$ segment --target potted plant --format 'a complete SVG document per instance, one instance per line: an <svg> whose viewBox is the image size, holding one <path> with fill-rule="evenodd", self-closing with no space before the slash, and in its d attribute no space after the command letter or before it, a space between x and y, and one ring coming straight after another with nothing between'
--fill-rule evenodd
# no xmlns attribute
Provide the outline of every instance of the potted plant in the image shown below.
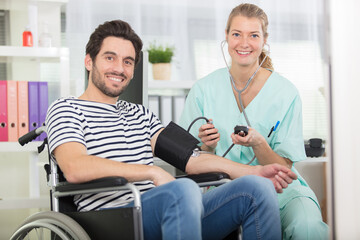
<svg viewBox="0 0 360 240"><path fill-rule="evenodd" d="M174 47L165 46L161 45L156 45L155 43L151 43L148 49L147 50L149 54L149 62L152 63L153 75L153 79L156 80L170 80L171 78L171 62L174 52Z"/></svg>

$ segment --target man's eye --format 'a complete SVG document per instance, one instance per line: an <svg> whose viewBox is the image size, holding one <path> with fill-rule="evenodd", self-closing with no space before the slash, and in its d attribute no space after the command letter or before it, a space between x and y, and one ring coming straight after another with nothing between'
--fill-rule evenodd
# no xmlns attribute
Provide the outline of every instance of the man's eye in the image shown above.
<svg viewBox="0 0 360 240"><path fill-rule="evenodd" d="M109 56L105 58L108 60L111 61L113 60L113 57Z"/></svg>
<svg viewBox="0 0 360 240"><path fill-rule="evenodd" d="M129 65L133 65L133 62L128 60L125 60L125 64Z"/></svg>

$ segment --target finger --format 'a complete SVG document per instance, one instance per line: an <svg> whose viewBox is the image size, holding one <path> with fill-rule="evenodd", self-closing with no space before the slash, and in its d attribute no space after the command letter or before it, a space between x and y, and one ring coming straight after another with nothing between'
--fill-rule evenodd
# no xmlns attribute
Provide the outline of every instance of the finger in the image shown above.
<svg viewBox="0 0 360 240"><path fill-rule="evenodd" d="M275 175L276 180L278 181L282 188L287 188L288 186L287 182L282 178L278 175Z"/></svg>
<svg viewBox="0 0 360 240"><path fill-rule="evenodd" d="M280 170L289 177L294 180L296 180L298 178L296 174L295 173L291 171L292 170L286 167L284 168L287 168L283 171L284 170Z"/></svg>
<svg viewBox="0 0 360 240"><path fill-rule="evenodd" d="M292 183L293 179L294 178L291 178L288 174L281 171L277 173L279 174L278 175L283 179L284 179L284 182L285 180L288 184Z"/></svg>
<svg viewBox="0 0 360 240"><path fill-rule="evenodd" d="M278 182L274 179L273 182L275 189L277 193L282 193L283 192L282 188Z"/></svg>

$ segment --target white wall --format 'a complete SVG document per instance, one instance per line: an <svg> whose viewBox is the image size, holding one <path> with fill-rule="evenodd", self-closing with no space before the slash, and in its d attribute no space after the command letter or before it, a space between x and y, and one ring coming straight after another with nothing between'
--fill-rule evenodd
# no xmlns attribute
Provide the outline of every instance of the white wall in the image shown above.
<svg viewBox="0 0 360 240"><path fill-rule="evenodd" d="M332 97L333 137L334 183L334 192L335 196L334 200L335 238L351 240L354 239L360 239L360 226L359 222L360 214L360 189L358 185L360 181L360 126L359 122L360 112L360 69L359 65L360 47L359 15L360 7L360 1L356 0L330 0L330 37L331 41L330 46L330 57L332 65Z"/></svg>

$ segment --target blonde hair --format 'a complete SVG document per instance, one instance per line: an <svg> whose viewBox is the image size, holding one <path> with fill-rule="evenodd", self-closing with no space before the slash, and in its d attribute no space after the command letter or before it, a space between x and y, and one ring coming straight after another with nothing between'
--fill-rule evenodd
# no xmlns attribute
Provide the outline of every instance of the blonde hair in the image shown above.
<svg viewBox="0 0 360 240"><path fill-rule="evenodd" d="M226 33L229 34L230 29L233 18L240 15L249 18L256 18L261 21L262 30L264 34L264 38L267 39L268 35L267 29L268 25L268 19L266 14L262 9L257 6L253 4L245 3L243 3L233 8L228 18L227 24L226 27ZM262 67L274 70L271 58L268 56L262 65ZM266 54L266 50L264 49L263 48L262 52L259 57L259 64L265 58Z"/></svg>

